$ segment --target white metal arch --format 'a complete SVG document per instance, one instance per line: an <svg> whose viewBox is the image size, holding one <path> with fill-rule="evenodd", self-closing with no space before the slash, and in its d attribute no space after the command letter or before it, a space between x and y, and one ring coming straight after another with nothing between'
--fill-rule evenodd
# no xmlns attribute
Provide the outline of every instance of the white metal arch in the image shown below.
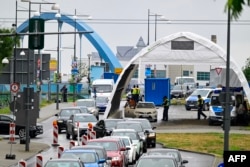
<svg viewBox="0 0 250 167"><path fill-rule="evenodd" d="M162 38L141 50L138 54L134 56L124 69L117 80L117 84L113 91L113 99L111 99L107 108L104 115L106 117L118 117L115 113L119 110L120 102L123 91L127 86L130 79L140 63L147 64L152 64L153 61L159 64L186 65L204 64L208 65L219 66L226 66L226 53L220 46L209 40L196 34L189 32L179 32ZM241 69L234 60L233 58L230 58L230 68L235 72L239 79L246 94L249 101L250 99L250 90L246 79ZM189 50L178 50L172 49L172 41L192 41L194 48Z"/></svg>

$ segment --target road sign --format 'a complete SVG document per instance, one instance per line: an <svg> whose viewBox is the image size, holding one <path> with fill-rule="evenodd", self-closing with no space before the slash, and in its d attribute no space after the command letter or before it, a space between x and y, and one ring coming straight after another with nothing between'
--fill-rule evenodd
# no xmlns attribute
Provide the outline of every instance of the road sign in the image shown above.
<svg viewBox="0 0 250 167"><path fill-rule="evenodd" d="M20 87L21 86L17 83L13 83L10 85L10 89L12 93L17 93L19 91Z"/></svg>

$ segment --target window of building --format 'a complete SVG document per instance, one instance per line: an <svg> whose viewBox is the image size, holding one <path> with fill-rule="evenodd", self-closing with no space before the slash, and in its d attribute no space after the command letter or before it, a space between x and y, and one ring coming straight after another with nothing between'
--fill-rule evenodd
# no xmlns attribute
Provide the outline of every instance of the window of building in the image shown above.
<svg viewBox="0 0 250 167"><path fill-rule="evenodd" d="M197 81L209 81L210 79L210 72L197 72Z"/></svg>
<svg viewBox="0 0 250 167"><path fill-rule="evenodd" d="M189 71L183 70L183 76L189 76Z"/></svg>

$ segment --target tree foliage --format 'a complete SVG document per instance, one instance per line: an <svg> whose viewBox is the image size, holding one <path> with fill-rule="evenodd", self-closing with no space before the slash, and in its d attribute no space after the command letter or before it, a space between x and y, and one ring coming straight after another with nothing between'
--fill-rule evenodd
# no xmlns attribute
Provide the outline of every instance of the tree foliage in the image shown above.
<svg viewBox="0 0 250 167"><path fill-rule="evenodd" d="M15 41L17 46L21 45L20 44L20 37L13 35L15 34L15 30L13 28L11 29L2 28L4 29L0 29L0 59L2 62L2 59L6 57L8 58L12 56L13 54L13 49L15 45ZM1 63L0 67L2 64L1 62L0 65Z"/></svg>
<svg viewBox="0 0 250 167"><path fill-rule="evenodd" d="M241 14L243 10L244 5L250 6L250 0L228 0L226 6L225 10L229 9L227 8L231 9L232 14L231 12L232 19L233 17L236 21L237 20Z"/></svg>
<svg viewBox="0 0 250 167"><path fill-rule="evenodd" d="M242 70L245 76L247 81L250 82L250 59L249 57L246 61L246 65L242 68Z"/></svg>

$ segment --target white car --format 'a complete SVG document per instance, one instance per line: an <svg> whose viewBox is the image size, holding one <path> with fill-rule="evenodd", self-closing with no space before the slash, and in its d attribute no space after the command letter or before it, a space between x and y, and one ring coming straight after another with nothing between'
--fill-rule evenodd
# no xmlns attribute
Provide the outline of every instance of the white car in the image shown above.
<svg viewBox="0 0 250 167"><path fill-rule="evenodd" d="M128 152L129 164L134 164L136 161L136 148L137 144L135 143L133 143L132 139L128 136L105 136L108 137L117 138L121 138L126 146L128 148L129 148Z"/></svg>
<svg viewBox="0 0 250 167"><path fill-rule="evenodd" d="M99 111L97 107L96 108L96 103L94 99L78 99L76 102L76 106L84 106L88 108L89 112L90 113L94 115L94 117L95 115L98 121L99 119Z"/></svg>
<svg viewBox="0 0 250 167"><path fill-rule="evenodd" d="M140 118L144 118L148 119L148 120L153 122L157 122L157 116L158 114L157 109L159 108L155 107L155 106L154 102L143 102L139 101L134 109L127 105L124 110L125 116L125 117Z"/></svg>
<svg viewBox="0 0 250 167"><path fill-rule="evenodd" d="M139 132L137 132L133 129L114 129L111 134L111 136L126 136L130 137L134 145L136 152L136 160L140 158L139 157L143 154L143 141L140 137L138 133Z"/></svg>

